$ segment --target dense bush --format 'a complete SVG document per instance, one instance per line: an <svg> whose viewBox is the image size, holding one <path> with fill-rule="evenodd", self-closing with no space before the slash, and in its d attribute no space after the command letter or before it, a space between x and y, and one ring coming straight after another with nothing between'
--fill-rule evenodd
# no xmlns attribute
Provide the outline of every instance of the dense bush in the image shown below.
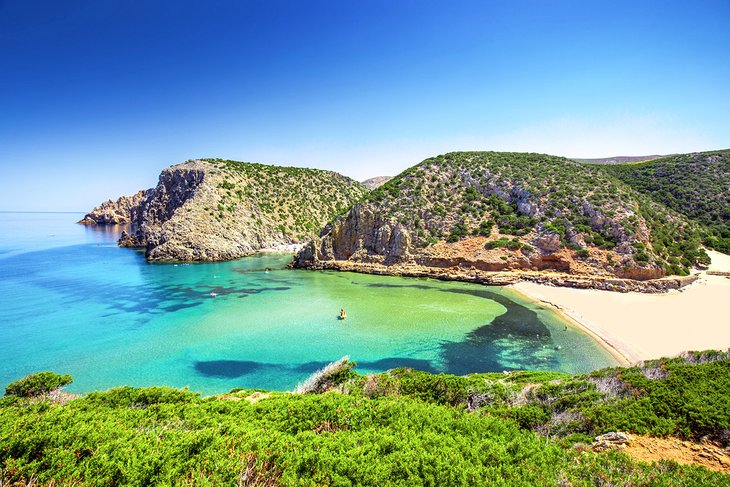
<svg viewBox="0 0 730 487"><path fill-rule="evenodd" d="M730 360L721 360L699 365L688 363L683 359L664 360L614 372L616 379L624 384L628 393L627 397L619 397L584 408L583 413L597 431L604 432L610 429L621 429L660 436L679 435L688 438L707 435L718 436L724 430L730 427ZM647 374L648 369L653 373Z"/></svg>
<svg viewBox="0 0 730 487"><path fill-rule="evenodd" d="M674 359L664 359L629 368L604 369L588 375L569 376L542 372L514 372L507 374L474 374L464 377L437 375L406 369L398 369L354 382L353 389L372 398L385 395L406 396L436 404L469 409L476 409L516 420L523 427L565 436L575 432L582 433L584 439L616 429L660 436L675 435L687 438L698 438L707 434L718 439L730 425L730 352L705 352ZM568 427L555 428L555 418L566 413L575 413L576 420Z"/></svg>
<svg viewBox="0 0 730 487"><path fill-rule="evenodd" d="M728 425L729 355L715 352L657 361L626 369L607 369L580 376L542 372L512 372L505 374L477 374L461 377L399 369L386 373L349 379L343 393L306 394L268 393L264 399L245 390L203 399L191 392L166 388L135 389L126 387L94 393L61 405L42 401L0 400L0 485L57 483L106 486L111 485L614 485L728 485L727 475L665 461L655 465L637 464L617 452L581 453L566 446L610 429L691 436L710 434Z"/></svg>
<svg viewBox="0 0 730 487"><path fill-rule="evenodd" d="M702 225L705 230L704 244L722 252L730 253L730 188L728 184L730 177L730 150L677 155L647 162L621 164L605 166L605 170L645 194Z"/></svg>
<svg viewBox="0 0 730 487"><path fill-rule="evenodd" d="M6 386L5 394L28 398L29 397L35 397L43 395L69 384L73 381L71 375L59 375L52 372L45 371L29 375Z"/></svg>

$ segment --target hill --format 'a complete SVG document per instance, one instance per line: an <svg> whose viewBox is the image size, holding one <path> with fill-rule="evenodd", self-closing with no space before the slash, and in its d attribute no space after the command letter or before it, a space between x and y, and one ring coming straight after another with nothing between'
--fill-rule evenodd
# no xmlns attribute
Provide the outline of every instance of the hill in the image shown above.
<svg viewBox="0 0 730 487"><path fill-rule="evenodd" d="M572 160L583 163L605 165L611 165L632 162L637 162L648 161L666 157L665 155L648 155L646 156L617 156L605 158L572 158Z"/></svg>
<svg viewBox="0 0 730 487"><path fill-rule="evenodd" d="M387 176L380 176L378 177L374 177L361 182L362 184L370 190L375 189L380 186L384 184L393 177Z"/></svg>
<svg viewBox="0 0 730 487"><path fill-rule="evenodd" d="M557 485L728 485L730 466L725 449L730 441L730 361L726 352L703 352L649 362L630 368L607 369L575 376L545 372L517 372L463 376L435 375L403 368L364 377L353 372L346 360L312 377L298 393L234 390L227 394L205 398L187 390L158 387L139 389L123 387L74 399L57 391L45 394L40 374L8 386L11 393L0 400L0 484L5 485L169 485ZM662 460L655 464L639 463L631 458L646 440L655 443L663 439L677 445L678 461L697 463L719 471ZM72 379L57 375L58 380L47 390ZM612 433L594 442L594 436L619 431L628 434ZM615 443L629 445L617 451ZM53 380L53 374L45 373L45 380ZM658 452L659 458L673 452Z"/></svg>
<svg viewBox="0 0 730 487"><path fill-rule="evenodd" d="M516 270L536 271L551 270L574 274L645 280L672 274L687 274L691 266L709 262L706 254L699 248L700 238L697 227L682 216L653 201L605 172L602 166L586 165L564 158L539 154L480 152L456 152L428 159L405 171L372 192L346 214L337 218L298 258L298 266L316 267L339 261L386 266L410 264L427 268L446 268L473 272Z"/></svg>
<svg viewBox="0 0 730 487"><path fill-rule="evenodd" d="M133 234L123 234L119 244L124 246L145 248L147 259L155 261L214 261L238 258L263 248L300 242L316 235L324 225L336 215L346 210L366 193L366 188L356 181L330 171L265 165L216 159L206 159L186 162L163 170L158 183L130 212L130 219L137 227Z"/></svg>
<svg viewBox="0 0 730 487"><path fill-rule="evenodd" d="M704 243L709 246L725 253L730 253L730 150L721 150L672 156L648 162L632 164L622 164L606 167L606 171L643 193L704 226L705 232Z"/></svg>

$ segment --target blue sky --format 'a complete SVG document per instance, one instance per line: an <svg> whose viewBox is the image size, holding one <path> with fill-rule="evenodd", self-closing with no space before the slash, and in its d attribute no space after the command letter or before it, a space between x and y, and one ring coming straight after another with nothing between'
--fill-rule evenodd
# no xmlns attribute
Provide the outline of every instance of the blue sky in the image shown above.
<svg viewBox="0 0 730 487"><path fill-rule="evenodd" d="M0 210L88 210L102 200L153 186L162 167L199 156L332 169L357 179L396 173L431 156L454 150L515 150L581 157L682 152L730 148L730 1L691 2L653 1L379 1L122 1L72 1L0 0L0 168Z"/></svg>

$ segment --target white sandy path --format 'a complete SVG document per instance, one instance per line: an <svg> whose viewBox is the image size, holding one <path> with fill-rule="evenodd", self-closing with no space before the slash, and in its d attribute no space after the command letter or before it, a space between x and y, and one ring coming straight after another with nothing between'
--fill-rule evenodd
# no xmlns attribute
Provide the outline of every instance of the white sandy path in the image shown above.
<svg viewBox="0 0 730 487"><path fill-rule="evenodd" d="M621 293L605 291L555 287L527 282L516 283L513 287L532 298L552 305L599 337L631 362L674 355L689 350L722 349L730 348L730 279L726 277L709 275L702 271L699 280L684 289L663 294ZM730 256L714 252L708 252L713 260L709 270L730 271Z"/></svg>

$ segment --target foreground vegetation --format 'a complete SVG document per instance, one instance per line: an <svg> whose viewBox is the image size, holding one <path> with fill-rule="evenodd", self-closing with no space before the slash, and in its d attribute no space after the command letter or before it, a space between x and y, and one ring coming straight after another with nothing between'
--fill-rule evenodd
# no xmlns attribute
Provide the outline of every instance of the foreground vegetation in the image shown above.
<svg viewBox="0 0 730 487"><path fill-rule="evenodd" d="M636 463L616 451L596 453L581 445L596 434L616 430L693 438L704 436L726 444L730 441L730 361L725 353L713 352L657 361L626 369L607 369L579 376L539 372L518 372L457 377L400 369L372 376L355 375L346 359L322 372L329 375L309 380L301 392L335 388L328 393L268 393L240 390L207 399L183 389L122 387L66 401L30 394L10 394L0 400L0 485L55 481L93 485L598 485L729 485L730 477L698 467L666 462L651 465Z"/></svg>
<svg viewBox="0 0 730 487"><path fill-rule="evenodd" d="M621 164L606 166L605 170L650 197L696 221L704 226L704 243L708 246L725 253L730 253L730 150L725 150L672 156L648 162L632 164Z"/></svg>

